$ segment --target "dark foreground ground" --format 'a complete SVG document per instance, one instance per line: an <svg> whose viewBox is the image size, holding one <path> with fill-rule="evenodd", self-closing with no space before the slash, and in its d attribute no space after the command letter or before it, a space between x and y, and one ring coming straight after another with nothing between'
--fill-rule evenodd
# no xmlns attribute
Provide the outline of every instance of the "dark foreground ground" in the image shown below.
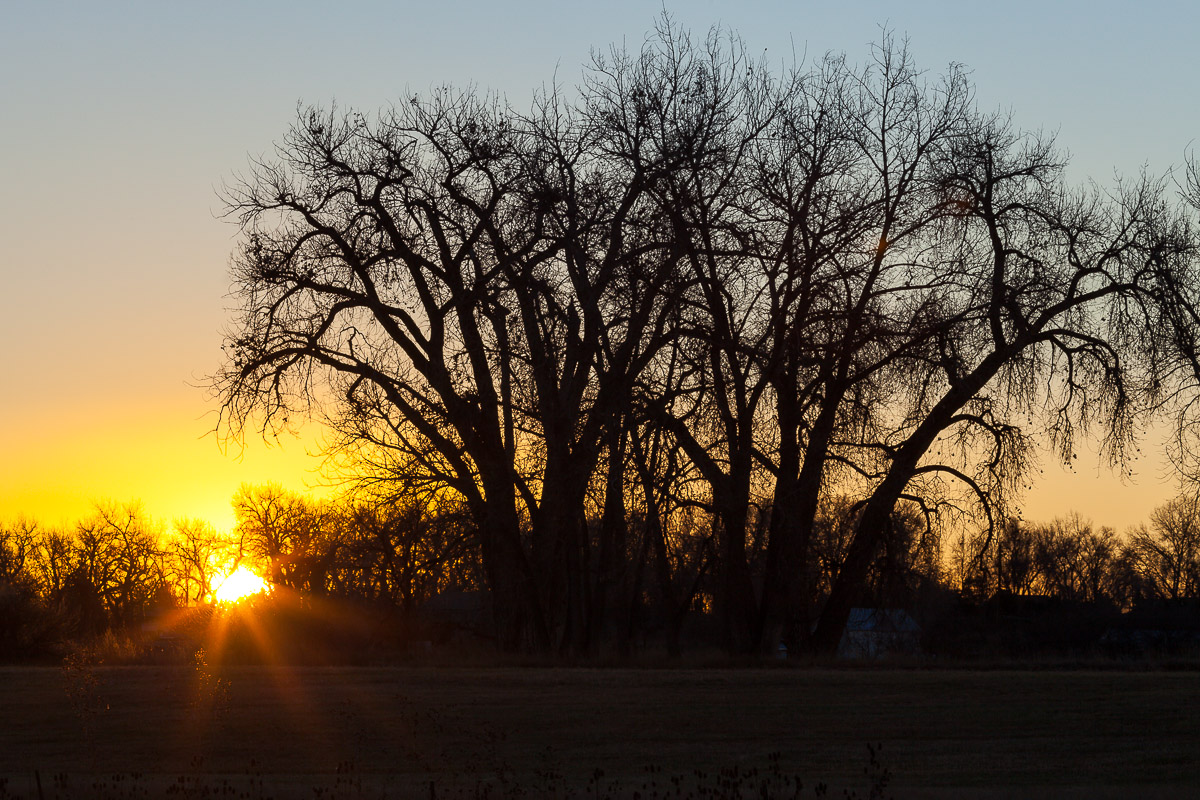
<svg viewBox="0 0 1200 800"><path fill-rule="evenodd" d="M442 797L723 797L820 796L822 781L835 799L848 790L865 799L890 774L883 797L1200 797L1200 674L1193 672L1124 672L758 669L304 668L95 668L0 668L0 797ZM874 765L867 745L881 745Z"/></svg>

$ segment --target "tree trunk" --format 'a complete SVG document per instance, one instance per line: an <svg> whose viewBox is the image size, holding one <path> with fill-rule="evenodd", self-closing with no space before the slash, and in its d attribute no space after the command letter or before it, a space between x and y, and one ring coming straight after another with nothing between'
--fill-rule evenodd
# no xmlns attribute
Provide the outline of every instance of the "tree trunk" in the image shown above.
<svg viewBox="0 0 1200 800"><path fill-rule="evenodd" d="M618 427L609 437L609 457L606 473L605 502L601 520L597 578L591 617L589 621L588 646L592 651L605 636L609 620L617 619L617 608L626 594L624 590L626 571L626 542L627 538L624 475L624 431Z"/></svg>
<svg viewBox="0 0 1200 800"><path fill-rule="evenodd" d="M793 649L805 646L809 632L808 605L809 598L808 560L811 537L820 498L820 492L829 445L835 427L836 411L841 398L831 386L825 403L809 435L804 451L802 467L799 440L799 416L790 405L780 403L781 448L779 470L772 511L762 603L760 650L764 655L774 655L784 638Z"/></svg>
<svg viewBox="0 0 1200 800"><path fill-rule="evenodd" d="M480 534L485 570L491 590L498 645L504 652L544 652L550 647L550 638L541 597L530 562L521 541L520 527L514 504L514 492L510 481L489 480L485 487L484 507L477 517L482 523Z"/></svg>
<svg viewBox="0 0 1200 800"><path fill-rule="evenodd" d="M726 649L731 653L739 654L752 652L756 644L755 630L757 618L754 590L746 554L745 540L749 493L740 491L729 499L718 512L718 520L722 556L717 611L721 617Z"/></svg>

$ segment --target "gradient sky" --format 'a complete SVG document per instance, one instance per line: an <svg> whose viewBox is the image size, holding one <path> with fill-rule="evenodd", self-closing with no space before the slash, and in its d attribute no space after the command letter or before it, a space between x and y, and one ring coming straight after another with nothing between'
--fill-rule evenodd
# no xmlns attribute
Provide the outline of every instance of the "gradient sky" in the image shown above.
<svg viewBox="0 0 1200 800"><path fill-rule="evenodd" d="M239 483L274 480L297 490L319 483L310 434L271 445L252 441L243 453L223 453L211 434L216 406L201 387L220 362L221 330L227 319L227 265L236 229L221 220L216 190L252 156L267 152L288 126L300 101L371 110L440 83L477 83L523 106L535 88L553 80L573 85L590 50L623 41L636 48L664 5L656 2L338 2L101 3L5 0L0 19L0 394L0 521L24 514L63 524L86 514L93 500L141 500L157 519L198 515L225 529L232 523L229 500ZM717 23L737 29L751 49L782 61L835 49L861 61L884 24L909 37L918 64L935 73L954 60L972 68L980 106L1010 108L1021 126L1055 131L1073 157L1071 179L1110 183L1115 173L1161 172L1180 162L1200 132L1198 96L1200 4L1173 2L852 2L673 2L664 7L698 33ZM1140 461L1134 483L1122 484L1102 471L1084 447L1077 474L1050 467L1028 499L1026 518L1045 519L1072 510L1119 528L1138 522L1174 491L1159 458Z"/></svg>

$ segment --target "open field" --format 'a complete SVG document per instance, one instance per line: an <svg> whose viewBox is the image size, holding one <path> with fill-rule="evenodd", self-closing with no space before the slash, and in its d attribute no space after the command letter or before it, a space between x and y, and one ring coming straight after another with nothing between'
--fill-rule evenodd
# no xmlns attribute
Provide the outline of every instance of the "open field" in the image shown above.
<svg viewBox="0 0 1200 800"><path fill-rule="evenodd" d="M0 773L11 796L37 797L36 770L46 797L156 796L173 784L182 796L200 796L204 787L250 797L313 797L318 786L326 797L429 797L431 781L438 797L475 796L477 787L529 797L588 791L590 781L614 796L666 796L674 774L700 786L694 771L736 766L804 779L803 797L815 796L815 782L826 781L837 798L846 786L867 797L868 742L882 744L880 762L893 776L886 795L913 797L1200 796L1200 675L1193 672L1129 672L756 669L628 669L234 668L225 671L146 667L59 669L0 668Z"/></svg>

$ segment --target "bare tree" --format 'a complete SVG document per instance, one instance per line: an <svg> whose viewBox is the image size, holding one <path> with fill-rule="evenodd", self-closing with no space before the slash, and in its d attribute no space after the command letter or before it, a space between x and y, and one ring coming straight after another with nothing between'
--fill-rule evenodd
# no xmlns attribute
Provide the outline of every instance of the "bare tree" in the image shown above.
<svg viewBox="0 0 1200 800"><path fill-rule="evenodd" d="M1173 600L1200 596L1200 504L1195 496L1181 496L1155 509L1151 516L1150 526L1140 525L1131 532L1130 541L1135 567L1144 588L1158 598Z"/></svg>
<svg viewBox="0 0 1200 800"><path fill-rule="evenodd" d="M638 57L623 57L601 66L608 79L604 96L609 106L628 108L631 119L614 128L629 155L639 156L635 144L656 154L659 165L652 191L658 205L653 209L666 224L684 281L677 298L681 334L666 359L684 367L667 373L675 383L650 386L646 406L657 424L668 428L708 484L719 549L717 606L724 623L726 644L733 650L749 650L756 642L757 607L747 546L753 521L752 495L757 465L755 454L762 430L768 381L758 354L770 333L769 320L758 306L763 293L762 262L750 247L753 209L746 208L754 144L769 129L791 84L774 78L764 64L751 59L738 39L714 29L701 43L673 27L668 17Z"/></svg>
<svg viewBox="0 0 1200 800"><path fill-rule="evenodd" d="M199 519L180 518L174 522L172 533L165 543L165 552L172 585L179 601L185 605L202 602L211 598L214 579L220 571L226 571L233 559L233 542L226 536L222 536L208 523Z"/></svg>
<svg viewBox="0 0 1200 800"><path fill-rule="evenodd" d="M1066 458L1073 458L1074 442L1092 423L1099 426L1109 457L1120 464L1143 416L1159 407L1170 391L1189 391L1197 376L1194 342L1195 245L1185 216L1167 199L1162 182L1144 178L1109 195L1068 190L1062 183L1060 166L1048 144L1014 131L1002 118L982 117L955 143L940 180L953 213L945 227L954 238L942 241L930 271L915 274L911 285L932 287L940 309L933 325L920 334L934 346L923 363L910 360L907 382L901 384L912 401L886 450L886 472L864 510L855 539L815 634L820 648L834 647L892 506L914 480L926 472L948 473L966 481L987 509L989 492L960 465L938 463L937 446L956 441L969 443L960 453L987 470L1001 488L1020 476L1024 409L1044 405L1049 438ZM975 455L990 441L990 455L980 464Z"/></svg>
<svg viewBox="0 0 1200 800"><path fill-rule="evenodd" d="M928 287L913 279L943 207L931 182L950 140L960 135L971 92L961 70L953 67L939 83L928 85L905 48L886 33L866 67L854 68L842 57L830 56L818 64L786 110L775 148L758 180L776 230L765 244L778 266L772 280L776 325L770 360L780 442L763 608L762 647L771 652L786 625L793 645L805 644L810 622L804 576L810 574L806 561L821 495L831 484L844 493L876 482L896 408L895 376L908 368L903 364L926 347L935 310Z"/></svg>
<svg viewBox="0 0 1200 800"><path fill-rule="evenodd" d="M484 582L477 549L472 546L471 525L463 509L455 506L448 498L432 499L394 494L379 496L352 494L341 501L349 506L346 512L348 539L335 564L337 593L390 604L399 609L411 610L440 592L449 589L472 589L481 587Z"/></svg>
<svg viewBox="0 0 1200 800"><path fill-rule="evenodd" d="M259 486L242 485L233 499L238 560L247 555L266 567L270 582L313 595L324 594L329 587L329 577L340 549L344 547L347 534L342 516L336 508L287 491L276 483Z"/></svg>
<svg viewBox="0 0 1200 800"><path fill-rule="evenodd" d="M73 594L77 608L88 618L85 625L97 632L105 626L123 628L140 621L160 589L167 587L167 578L159 544L160 528L146 513L139 502L125 504L97 503L93 515L78 523L70 554L70 571L66 581L67 594Z"/></svg>
<svg viewBox="0 0 1200 800"><path fill-rule="evenodd" d="M320 410L341 436L332 444L367 481L394 482L407 492L450 495L470 514L463 544L479 553L503 648L587 650L633 608L646 566L686 568L706 584L658 576L662 596L711 592L734 651L806 643L815 609L818 515L837 494L861 498L811 645L830 650L882 557L901 573L910 566L913 528L932 543L947 511L982 517L993 534L1023 483L1031 443L1040 436L1072 459L1077 438L1098 430L1111 460L1119 465L1141 422L1173 401L1187 421L1197 374L1196 245L1187 210L1162 182L1145 177L1107 192L1065 186L1062 157L1048 138L1016 130L1006 115L979 113L961 67L930 80L889 33L860 68L837 56L775 72L724 31L695 40L665 16L639 50L596 54L571 98L555 85L520 113L496 99L446 88L386 110L378 118L305 108L276 151L227 191L229 214L244 231L233 268L243 310L227 341L228 364L215 379L227 435L286 428L290 414ZM680 508L700 509L713 526L701 549L670 549L671 516ZM262 527L255 541L278 566L287 548ZM1183 196L1200 207L1194 167Z"/></svg>
<svg viewBox="0 0 1200 800"><path fill-rule="evenodd" d="M21 593L37 593L41 588L36 563L36 556L39 542L43 534L37 523L25 517L10 524L0 524L0 591L9 591Z"/></svg>
<svg viewBox="0 0 1200 800"><path fill-rule="evenodd" d="M239 434L258 411L267 426L284 425L289 412L323 402L349 436L395 451L462 496L473 512L504 647L549 647L552 637L577 648L588 631L583 502L601 454L625 410L633 380L668 334L664 287L675 279L651 190L671 169L675 151L660 151L643 134L646 121L598 62L575 112L552 90L522 116L496 101L447 90L390 110L377 121L306 110L277 155L229 191L230 212L246 230L235 272L246 304L238 330L231 335L229 368L216 379L229 432Z"/></svg>

